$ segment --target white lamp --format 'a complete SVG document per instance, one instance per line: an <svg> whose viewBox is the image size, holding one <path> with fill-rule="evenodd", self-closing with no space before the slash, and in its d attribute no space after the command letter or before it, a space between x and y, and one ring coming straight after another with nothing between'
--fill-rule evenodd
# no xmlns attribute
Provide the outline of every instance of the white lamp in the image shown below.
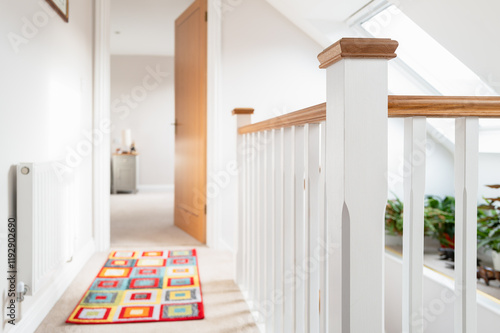
<svg viewBox="0 0 500 333"><path fill-rule="evenodd" d="M132 142L131 131L130 129L126 129L122 131L122 147L124 152L126 152L130 151L130 149Z"/></svg>

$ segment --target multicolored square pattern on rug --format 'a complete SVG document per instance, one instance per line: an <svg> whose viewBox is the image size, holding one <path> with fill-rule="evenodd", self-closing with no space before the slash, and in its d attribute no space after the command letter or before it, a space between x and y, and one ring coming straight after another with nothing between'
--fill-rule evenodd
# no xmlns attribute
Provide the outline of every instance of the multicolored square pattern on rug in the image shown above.
<svg viewBox="0 0 500 333"><path fill-rule="evenodd" d="M112 324L138 322L194 320L203 319L204 313L196 250L174 251L116 251L111 253L103 267L92 284L66 322L78 324Z"/></svg>

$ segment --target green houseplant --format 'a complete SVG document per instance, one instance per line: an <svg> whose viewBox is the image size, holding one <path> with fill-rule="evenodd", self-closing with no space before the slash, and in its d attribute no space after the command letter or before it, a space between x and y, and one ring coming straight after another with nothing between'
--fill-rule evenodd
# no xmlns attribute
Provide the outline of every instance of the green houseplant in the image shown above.
<svg viewBox="0 0 500 333"><path fill-rule="evenodd" d="M403 232L403 203L400 199L396 197L396 199L392 199L388 200L386 208L385 217L385 225L386 233L393 236L402 236Z"/></svg>
<svg viewBox="0 0 500 333"><path fill-rule="evenodd" d="M439 241L441 247L454 249L455 221L455 197L447 196L441 199L440 197L430 195L426 196L425 203L424 217L427 230L427 235Z"/></svg>
<svg viewBox="0 0 500 333"><path fill-rule="evenodd" d="M478 206L478 225L477 229L478 247L482 247L491 250L494 268L495 270L500 271L500 197L495 198L484 198L486 204ZM496 189L500 188L500 185L487 185L488 187Z"/></svg>
<svg viewBox="0 0 500 333"><path fill-rule="evenodd" d="M455 201L454 197L446 197L442 199L436 196L427 196L425 200L424 217L424 231L425 235L437 239L440 243L442 247L449 248L454 248L454 223ZM388 201L385 214L386 230L387 234L401 236L403 233L403 217L404 211L403 202L397 197Z"/></svg>

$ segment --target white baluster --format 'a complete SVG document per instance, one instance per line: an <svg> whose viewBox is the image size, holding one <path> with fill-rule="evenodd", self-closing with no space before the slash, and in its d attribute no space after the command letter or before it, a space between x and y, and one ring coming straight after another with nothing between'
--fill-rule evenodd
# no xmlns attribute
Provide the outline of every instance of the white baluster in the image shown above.
<svg viewBox="0 0 500 333"><path fill-rule="evenodd" d="M294 158L295 170L295 198L294 202L295 210L295 321L295 332L306 332L306 316L308 312L306 304L306 294L308 282L308 278L304 268L304 264L306 260L306 253L308 234L306 227L305 216L305 181L304 176L306 160L305 155L306 149L309 148L305 145L306 139L306 135L305 126L297 126L295 129L295 154Z"/></svg>
<svg viewBox="0 0 500 333"><path fill-rule="evenodd" d="M265 312L266 326L265 324L266 332L272 332L274 325L274 306L272 297L275 283L274 279L275 259L274 234L276 221L275 220L275 174L274 170L275 158L275 130L267 131L266 150L266 163L265 167L266 171L266 175L265 184L266 182L267 203L265 231L265 236L266 244L264 253L264 257L266 260L266 277L265 275L266 285L263 308Z"/></svg>
<svg viewBox="0 0 500 333"><path fill-rule="evenodd" d="M255 295L256 295L257 274L256 257L256 229L256 222L257 218L256 215L257 211L256 196L257 163L256 162L257 158L256 145L256 133L252 133L252 143L251 150L252 148L251 165L250 192L251 200L251 217L250 221L251 227L251 247L250 251L251 255L251 275L249 299L252 307L256 299Z"/></svg>
<svg viewBox="0 0 500 333"><path fill-rule="evenodd" d="M246 299L249 299L252 282L253 271L252 270L252 255L253 257L252 248L252 207L251 186L252 164L251 162L252 158L252 134L246 134L247 141L245 156L245 162L247 171L245 179L246 183L246 208L247 206L246 215L246 232L245 236L246 240L246 271L247 273L245 278L246 280Z"/></svg>
<svg viewBox="0 0 500 333"><path fill-rule="evenodd" d="M318 250L319 255L320 271L320 332L324 333L328 332L328 314L327 310L328 288L327 250L328 238L326 214L326 176L326 124L324 121L320 126L320 160L318 186L318 217L320 240L321 244Z"/></svg>
<svg viewBox="0 0 500 333"><path fill-rule="evenodd" d="M249 224L250 226L249 212L250 208L249 203L249 175L250 171L249 167L248 158L249 141L250 135L245 133L244 138L244 142L242 155L243 171L243 185L240 189L240 195L242 190L243 191L242 195L244 200L242 209L244 214L243 222L243 227L241 231L243 239L243 251L243 263L242 284L242 288L244 293L248 291L249 277L250 273L249 266Z"/></svg>
<svg viewBox="0 0 500 333"><path fill-rule="evenodd" d="M259 161L259 168L260 172L259 179L259 217L258 221L259 227L258 247L259 269L259 300L258 305L259 319L262 324L265 322L266 311L265 310L265 302L267 286L268 282L266 278L267 275L266 254L267 213L268 208L268 196L266 180L267 180L267 174L271 171L267 169L267 149L268 131L264 131L260 132L259 151L260 160Z"/></svg>
<svg viewBox="0 0 500 333"><path fill-rule="evenodd" d="M305 176L306 180L305 200L306 222L309 233L309 246L307 258L308 258L307 265L309 273L308 300L309 305L308 328L308 332L320 332L319 306L320 276L321 254L319 253L320 249L320 224L324 222L320 218L320 191L319 187L320 167L320 124L311 124L306 126L306 132L307 134L306 143L308 150L306 154L307 160Z"/></svg>
<svg viewBox="0 0 500 333"><path fill-rule="evenodd" d="M455 190L456 206L455 217L455 294L457 298L455 302L455 333L477 333L477 310L476 293L477 283L476 279L477 263L477 201L478 179L478 160L479 156L478 147L478 117L456 118L455 151Z"/></svg>
<svg viewBox="0 0 500 333"><path fill-rule="evenodd" d="M409 333L423 333L423 276L424 220L425 177L426 163L426 117L421 117L405 118L404 164L404 202L403 267L403 325L402 332Z"/></svg>
<svg viewBox="0 0 500 333"><path fill-rule="evenodd" d="M256 152L255 167L256 168L254 181L255 187L254 197L255 203L255 217L253 222L255 226L254 240L255 250L255 279L254 302L254 310L258 312L260 303L260 292L262 283L261 278L261 270L262 272L260 251L261 247L261 212L262 208L261 187L262 183L261 182L262 173L261 164L262 155L261 150L262 132L258 132L256 135L256 144L254 148Z"/></svg>
<svg viewBox="0 0 500 333"><path fill-rule="evenodd" d="M238 242L236 249L236 282L241 289L244 289L245 273L245 229L246 225L245 221L246 217L245 214L246 210L245 205L246 196L245 175L245 162L244 164L246 137L243 135L238 135L236 147L237 147L238 175L238 221L236 231L236 238Z"/></svg>
<svg viewBox="0 0 500 333"><path fill-rule="evenodd" d="M279 333L283 333L284 307L284 220L284 161L284 129L275 130L274 151L274 158L275 190L276 188L275 197L275 250L274 254L275 258L275 280L273 297L274 307L274 329L270 332Z"/></svg>
<svg viewBox="0 0 500 333"><path fill-rule="evenodd" d="M294 164L295 158L294 154L295 150L295 127L284 129L284 221L284 332L288 333L295 332L295 296L294 289L295 277L294 279L295 272L294 268L295 264L295 247L294 243L295 231L295 213L294 190Z"/></svg>

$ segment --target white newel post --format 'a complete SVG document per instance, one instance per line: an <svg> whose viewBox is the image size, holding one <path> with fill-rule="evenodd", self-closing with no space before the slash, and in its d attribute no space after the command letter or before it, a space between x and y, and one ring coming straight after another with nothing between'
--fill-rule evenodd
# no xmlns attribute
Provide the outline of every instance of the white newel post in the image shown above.
<svg viewBox="0 0 500 333"><path fill-rule="evenodd" d="M328 284L327 307L329 332L342 333L384 333L384 215L387 197L387 161L388 77L387 60L396 57L397 42L389 39L367 39L345 38L332 45L318 56L322 67L327 69L326 169L328 256Z"/></svg>
<svg viewBox="0 0 500 333"><path fill-rule="evenodd" d="M237 153L238 175L238 187L237 191L238 199L238 222L236 228L236 238L237 242L236 253L236 283L246 289L245 276L250 273L245 271L245 263L248 257L244 253L246 237L242 231L245 230L246 223L248 223L245 212L248 207L245 207L246 197L245 197L249 192L244 188L245 180L245 154L248 150L246 146L245 136L241 135L236 132ZM251 116L255 109L246 108L233 109L233 115L236 115L237 130L242 127L251 124Z"/></svg>

